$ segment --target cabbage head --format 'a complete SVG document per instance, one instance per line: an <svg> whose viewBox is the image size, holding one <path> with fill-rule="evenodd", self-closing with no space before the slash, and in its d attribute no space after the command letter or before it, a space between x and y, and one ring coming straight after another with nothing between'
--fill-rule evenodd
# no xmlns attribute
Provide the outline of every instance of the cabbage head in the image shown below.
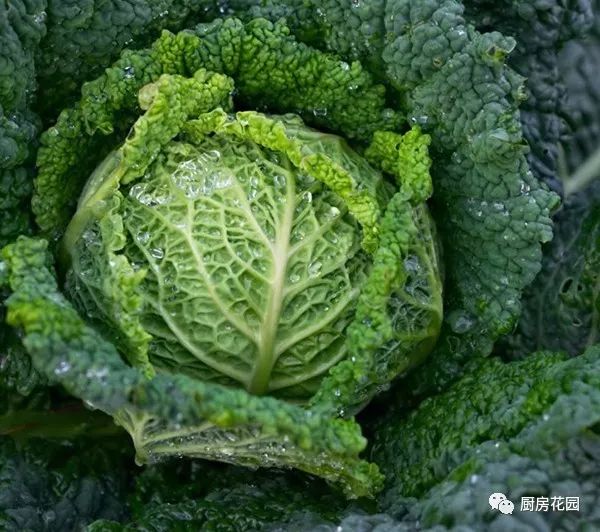
<svg viewBox="0 0 600 532"><path fill-rule="evenodd" d="M175 36L167 32L149 49L128 52L101 77L84 85L80 102L62 112L55 127L43 134L33 208L60 262L58 281L46 267L46 242L23 238L3 252L12 272L9 320L25 329L27 350L51 378L91 405L108 413L131 434L140 464L170 456L200 457L250 466L296 467L340 484L350 496L371 495L382 486L377 467L358 458L366 443L353 417L374 396L424 358L435 344L442 320L441 267L435 229L425 202L431 194L429 138L416 126L401 134L401 117L386 107L386 94L356 62L351 65L293 41L284 27L260 19L245 25L232 19ZM18 305L18 281L30 275L39 279L26 295L37 306Z"/></svg>

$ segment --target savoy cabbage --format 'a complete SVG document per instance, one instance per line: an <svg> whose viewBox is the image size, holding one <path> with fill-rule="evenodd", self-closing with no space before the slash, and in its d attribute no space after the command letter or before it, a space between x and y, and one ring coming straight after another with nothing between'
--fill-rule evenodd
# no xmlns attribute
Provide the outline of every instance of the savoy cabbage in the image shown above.
<svg viewBox="0 0 600 532"><path fill-rule="evenodd" d="M600 110L597 97L599 7L595 1L377 0L127 0L119 3L18 0L0 3L0 527L9 530L394 530L570 529L597 524L600 388L597 344L600 319L598 165ZM493 491L522 496L578 495L581 512L559 515L516 511L510 516L490 511L487 498Z"/></svg>

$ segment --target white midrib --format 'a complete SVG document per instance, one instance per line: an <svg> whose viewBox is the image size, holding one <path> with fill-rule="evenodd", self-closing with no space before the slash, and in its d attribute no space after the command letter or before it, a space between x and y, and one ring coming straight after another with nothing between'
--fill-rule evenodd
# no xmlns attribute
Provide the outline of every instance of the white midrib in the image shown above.
<svg viewBox="0 0 600 532"><path fill-rule="evenodd" d="M288 264L290 241L296 200L295 195L295 184L291 172L287 177L286 202L281 223L276 233L276 240L271 249L273 257L273 266L274 270L270 287L269 298L259 335L257 355L250 380L247 388L250 393L260 395L267 392L271 375L276 359L276 340L278 326L285 294L286 273Z"/></svg>

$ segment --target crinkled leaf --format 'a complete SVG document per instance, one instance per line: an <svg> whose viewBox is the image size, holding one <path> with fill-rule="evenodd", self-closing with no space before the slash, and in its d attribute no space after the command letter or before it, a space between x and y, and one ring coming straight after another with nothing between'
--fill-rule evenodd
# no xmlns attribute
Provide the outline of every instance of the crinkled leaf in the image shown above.
<svg viewBox="0 0 600 532"><path fill-rule="evenodd" d="M43 531L70 530L79 529L98 519L120 520L125 518L127 511L124 502L127 491L127 464L129 458L120 439L101 443L85 439L74 441L31 440L25 444L15 444L10 438L3 438L0 443L0 527L7 532L27 530Z"/></svg>
<svg viewBox="0 0 600 532"><path fill-rule="evenodd" d="M532 350L541 349L563 350L574 356L600 340L600 180L595 185L568 198L555 218L555 238L545 246L541 272L524 294L523 312L516 331L506 339L510 356L527 356Z"/></svg>
<svg viewBox="0 0 600 532"><path fill-rule="evenodd" d="M37 222L44 231L60 234L83 185L82 177L89 175L107 152L105 135L126 130L132 125L131 112L135 111L138 91L164 73L190 76L202 67L224 72L233 77L241 97L253 99L253 108L262 103L275 110L296 111L313 123L339 130L349 137L368 137L376 129L389 127L399 122L396 113L385 108L384 92L358 64L347 70L341 61L295 42L283 24L274 25L262 19L244 25L233 18L210 27L198 29L199 38L188 32L175 35L164 33L151 49L134 52L126 51L118 62L97 80L84 85L82 100L75 107L62 112L56 125L42 135L42 145L38 157L39 174L37 178L33 206ZM223 35L232 40L221 48L219 38ZM290 64L282 61L282 49ZM332 68L337 74L332 78Z"/></svg>
<svg viewBox="0 0 600 532"><path fill-rule="evenodd" d="M45 31L44 10L46 6L46 0L17 0L13 2L3 2L0 6L0 246L4 245L20 234L31 232L31 218L28 212L28 203L31 190L32 171L26 164L31 162L39 126L39 120L30 110L36 84L35 79L34 56L36 48Z"/></svg>
<svg viewBox="0 0 600 532"><path fill-rule="evenodd" d="M525 96L523 78L505 66L506 58L515 48L515 41L498 33L479 33L464 20L462 3L453 0L399 1L385 3L342 0L314 3L272 0L251 11L273 17L286 15L290 25L299 37L328 50L336 51L348 59L360 59L402 95L398 100L408 117L432 137L433 214L441 233L446 274L445 321L438 346L428 360L404 386L417 394L444 387L461 373L467 359L489 353L495 340L513 328L520 311L521 292L533 279L540 268L542 243L551 239L551 213L559 199L533 176L527 162L528 148L524 142L518 109Z"/></svg>
<svg viewBox="0 0 600 532"><path fill-rule="evenodd" d="M389 490L385 496L388 505L394 505L394 496L421 497L429 489L447 476L460 463L459 459L470 453L473 446L485 442L492 446L496 442L534 460L551 456L600 420L600 380L598 369L600 362L600 348L594 347L579 357L569 359L563 354L540 353L518 362L504 363L494 358L471 366L468 373L445 393L428 398L415 410L405 415L394 417L393 409L379 422L373 446L373 458L386 466Z"/></svg>
<svg viewBox="0 0 600 532"><path fill-rule="evenodd" d="M3 258L9 269L9 283L13 293L7 301L9 323L24 330L24 342L37 370L54 383L60 383L73 395L114 416L132 434L140 462L175 454L226 460L235 453L235 463L256 466L293 466L322 476L341 485L349 496L367 495L376 492L382 480L377 469L356 457L366 445L358 426L350 421L335 420L269 397L253 397L243 391L203 382L185 376L158 375L151 381L123 362L115 348L83 322L71 305L57 289L56 282L46 265L46 242L23 237L3 250ZM232 439L231 427L237 430Z"/></svg>
<svg viewBox="0 0 600 532"><path fill-rule="evenodd" d="M583 35L592 25L592 6L595 0L582 0L575 2L523 0L516 1L466 0L465 4L467 18L481 31L499 31L516 39L516 46L507 63L526 79L527 100L521 105L521 118L524 136L531 149L528 158L534 175L558 192L563 192L559 172L559 149L563 138L570 133L568 125L573 119L567 100L573 97L560 67L561 49L567 41Z"/></svg>
<svg viewBox="0 0 600 532"><path fill-rule="evenodd" d="M140 48L148 45L158 37L163 29L178 31L203 18L212 19L220 13L218 3L214 0L125 0L118 2L97 2L90 0L80 0L75 3L62 0L43 1L44 10L40 9L37 14L39 19L47 23L47 32L35 57L40 87L39 107L43 115L54 118L59 110L76 100L82 83L99 75L114 61L125 48Z"/></svg>

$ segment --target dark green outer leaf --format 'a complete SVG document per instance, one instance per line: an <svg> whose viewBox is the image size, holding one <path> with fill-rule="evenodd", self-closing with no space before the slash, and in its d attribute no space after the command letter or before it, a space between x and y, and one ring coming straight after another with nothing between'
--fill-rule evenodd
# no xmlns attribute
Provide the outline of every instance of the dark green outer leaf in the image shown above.
<svg viewBox="0 0 600 532"><path fill-rule="evenodd" d="M26 164L31 162L39 126L39 121L30 109L36 87L35 79L34 58L35 49L45 32L45 14L46 0L18 0L0 3L0 246L5 245L19 234L29 232L31 220L28 211L28 201L31 191L32 170Z"/></svg>
<svg viewBox="0 0 600 532"><path fill-rule="evenodd" d="M555 218L555 236L552 242L545 246L541 272L524 294L523 312L516 330L501 347L508 348L510 356L526 357L533 350L543 349L562 350L574 356L600 340L600 180L590 187L568 198Z"/></svg>
<svg viewBox="0 0 600 532"><path fill-rule="evenodd" d="M84 81L95 78L118 57L123 49L144 47L155 40L163 29L175 31L191 26L201 17L211 19L218 14L218 2L214 0L126 0L118 2L97 2L93 0L80 0L73 2L62 0L49 0L46 12L48 30L35 57L40 87L39 107L44 116L55 118L58 111L75 100Z"/></svg>
<svg viewBox="0 0 600 532"><path fill-rule="evenodd" d="M216 530L224 532L262 530L277 522L289 520L293 515L300 513L312 513L320 518L336 521L347 504L317 479L301 478L294 474L249 472L228 468L210 469L206 467L187 467L179 462L148 470L136 480L135 489L130 497L132 516L129 522L122 525L115 522L98 522L87 528L88 532L95 532L147 530L169 532L175 530L179 531Z"/></svg>
<svg viewBox="0 0 600 532"><path fill-rule="evenodd" d="M562 144L561 176L565 183L566 193L572 193L585 187L585 178L580 175L588 161L596 161L589 170L587 179L600 177L600 170L598 162L598 153L600 149L600 83L598 79L598 66L600 62L600 3L596 0L594 4L594 24L590 32L582 38L568 43L561 52L559 58L559 67L561 76L567 85L566 118L572 133Z"/></svg>
<svg viewBox="0 0 600 532"><path fill-rule="evenodd" d="M494 359L480 362L478 367L471 366L468 373L447 392L427 399L415 410L402 419L394 419L393 410L380 421L373 447L373 455L376 460L387 465L388 478L392 491L387 495L390 502L393 493L404 496L420 496L447 475L459 463L454 460L473 446L486 441L507 443L512 451L535 459L551 455L569 440L600 421L600 347L593 347L580 357L569 359L560 354L538 353L522 361L506 364Z"/></svg>
<svg viewBox="0 0 600 532"><path fill-rule="evenodd" d="M567 360L561 355L540 353L523 362L504 364L496 360L483 360L471 375L454 384L450 391L425 403L409 417L389 417L383 421L378 437L384 439L393 434L385 463L392 469L411 454L422 457L437 455L438 459L422 461L423 470L405 483L406 471L401 466L382 500L382 507L388 514L368 515L372 507L341 507L318 482L275 475L268 479L261 475L253 477L227 470L229 485L225 487L209 473L200 470L195 474L150 470L140 478L134 499L134 518L126 530L134 530L136 526L156 526L158 530L253 530L349 532L463 531L541 531L594 529L600 525L600 511L598 507L600 438L593 430L598 418L600 391L598 372L600 349L596 347L576 359ZM520 512L520 497L579 497L579 512ZM510 517L490 510L488 498L494 492L504 492L516 505L514 513ZM91 529L97 531L120 530L118 523L97 522ZM436 479L417 494L412 489L429 476L428 469ZM179 478L170 495L168 487ZM419 462L409 460L418 470Z"/></svg>
<svg viewBox="0 0 600 532"><path fill-rule="evenodd" d="M72 442L64 441L32 440L24 445L18 446L10 439L5 437L0 442L0 528L6 532L21 531L47 532L77 530L97 519L123 519L127 512L124 502L127 491L126 463L130 460L123 441L118 439L100 444L96 441L84 440Z"/></svg>
<svg viewBox="0 0 600 532"><path fill-rule="evenodd" d="M418 393L445 386L464 371L462 367L469 358L488 354L498 336L511 330L519 314L521 292L539 270L541 258L540 243L551 239L550 213L558 199L534 178L528 167L518 112L522 96L522 79L503 65L515 42L496 33L478 34L461 17L462 6L455 2L394 2L386 16L388 35L383 56L388 66L388 77L397 87L408 89L409 115L417 122L424 122L433 139L434 215L442 236L447 277L445 297L445 323L438 346L426 362L406 383L406 388Z"/></svg>
<svg viewBox="0 0 600 532"><path fill-rule="evenodd" d="M530 350L546 348L566 351L573 356L598 340L598 325L600 318L599 249L600 166L598 159L600 144L600 88L597 72L600 61L600 16L598 2L593 2L596 13L592 30L585 38L569 42L560 53L558 60L561 80L565 83L567 90L564 103L564 112L572 134L562 141L560 156L560 176L564 184L566 200L555 218L555 239L545 246L542 270L534 282L525 292L523 313L516 330L499 349L508 349L510 356L526 356Z"/></svg>
<svg viewBox="0 0 600 532"><path fill-rule="evenodd" d="M531 148L528 159L535 176L558 192L562 191L558 165L560 143L569 133L579 134L564 121L571 123L572 119L568 101L571 95L560 66L561 49L565 42L583 35L592 25L594 0L581 0L566 2L556 0L540 2L536 0L499 1L487 0L465 0L467 18L481 31L499 31L516 39L516 48L509 58L508 64L527 80L526 85L528 97L521 107L521 120L525 137Z"/></svg>

